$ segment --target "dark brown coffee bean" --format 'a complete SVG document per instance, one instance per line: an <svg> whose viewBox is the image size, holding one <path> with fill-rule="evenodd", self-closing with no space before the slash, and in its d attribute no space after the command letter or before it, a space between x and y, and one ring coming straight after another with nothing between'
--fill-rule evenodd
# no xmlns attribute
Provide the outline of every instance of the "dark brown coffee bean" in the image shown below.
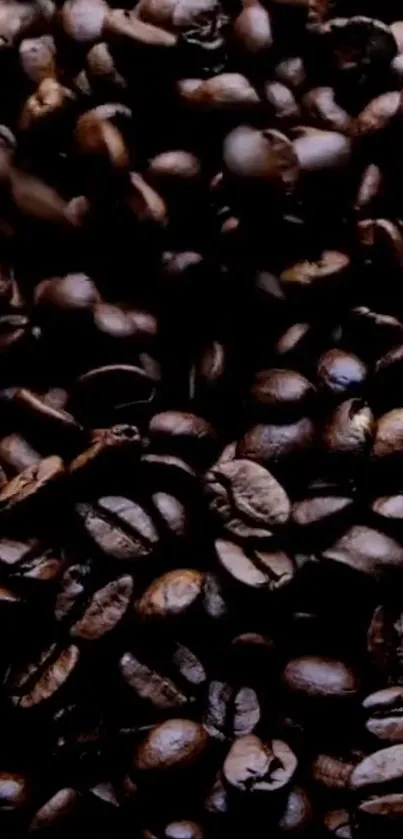
<svg viewBox="0 0 403 839"><path fill-rule="evenodd" d="M95 430L91 435L90 446L74 458L69 467L69 473L76 480L95 483L113 469L124 468L130 469L131 466L135 465L140 455L141 438L138 429L131 425L116 425L111 428Z"/></svg>
<svg viewBox="0 0 403 839"><path fill-rule="evenodd" d="M200 724L188 719L171 719L154 727L136 749L134 756L134 767L141 772L162 771L185 769L190 766L201 757L208 744L208 736L204 728Z"/></svg>
<svg viewBox="0 0 403 839"><path fill-rule="evenodd" d="M302 456L307 455L312 448L315 434L315 426L309 418L305 417L292 424L280 425L259 424L250 428L239 442L237 448L237 457L250 459L270 468L271 465L281 464L291 458L295 461Z"/></svg>
<svg viewBox="0 0 403 839"><path fill-rule="evenodd" d="M0 512L3 517L20 516L28 510L36 507L38 503L44 504L46 498L55 493L57 485L64 476L64 466L61 458L55 455L41 460L35 465L28 468L13 478L9 482L0 492Z"/></svg>
<svg viewBox="0 0 403 839"><path fill-rule="evenodd" d="M297 759L288 745L280 740L274 740L266 744L252 733L236 739L230 749L224 762L223 773L226 782L238 791L249 795L276 792L282 789L289 784L297 768Z"/></svg>
<svg viewBox="0 0 403 839"><path fill-rule="evenodd" d="M328 293L343 284L350 265L349 255L341 252L328 250L323 252L317 261L305 261L294 263L283 270L280 278L287 294L305 294L314 291L322 291Z"/></svg>
<svg viewBox="0 0 403 839"><path fill-rule="evenodd" d="M273 130L259 131L246 126L239 126L226 136L224 143L223 156L224 163L228 172L232 177L248 182L260 182L282 192L293 186L298 178L298 159L291 142L281 133Z"/></svg>
<svg viewBox="0 0 403 839"><path fill-rule="evenodd" d="M369 451L374 431L374 418L370 407L361 399L353 398L342 402L327 419L321 434L322 449L335 458L359 458Z"/></svg>
<svg viewBox="0 0 403 839"><path fill-rule="evenodd" d="M303 111L311 124L319 128L348 133L351 131L352 126L351 117L337 102L335 98L335 90L330 87L318 87L310 90L302 99L302 105Z"/></svg>
<svg viewBox="0 0 403 839"><path fill-rule="evenodd" d="M273 117L280 124L289 125L297 122L300 118L300 108L291 90L283 84L277 81L273 81L265 84L264 94L267 101L273 110Z"/></svg>
<svg viewBox="0 0 403 839"><path fill-rule="evenodd" d="M93 540L98 549L108 556L124 561L145 559L151 555L158 545L159 537L154 523L148 513L143 507L127 498L116 496L107 496L100 499L94 504L80 502L76 508L79 516L89 537Z"/></svg>
<svg viewBox="0 0 403 839"><path fill-rule="evenodd" d="M385 789L388 783L397 782L401 779L403 772L403 745L396 745L381 750L367 756L356 766L351 775L350 780L350 788L362 794L374 787L381 790L383 784Z"/></svg>
<svg viewBox="0 0 403 839"><path fill-rule="evenodd" d="M294 574L294 566L290 557L285 553L281 551L258 550L248 546L244 549L236 543L220 539L216 541L216 551L219 562L229 575L238 582L253 588L261 588L271 591L275 591L290 583Z"/></svg>
<svg viewBox="0 0 403 839"><path fill-rule="evenodd" d="M200 571L193 569L176 569L156 578L146 590L137 604L137 611L141 617L149 619L164 619L181 617L192 610L201 597L204 578L204 574Z"/></svg>
<svg viewBox="0 0 403 839"><path fill-rule="evenodd" d="M256 376L250 392L250 401L253 411L263 419L269 419L273 417L280 417L287 422L300 416L305 416L312 406L315 394L315 390L313 386L306 378L296 371L284 369L273 368L259 372Z"/></svg>
<svg viewBox="0 0 403 839"><path fill-rule="evenodd" d="M301 171L309 175L316 175L325 173L342 171L348 168L352 152L352 143L350 138L339 132L309 128L302 132L300 136L294 141L293 146ZM318 266L314 264L310 269L308 262L304 273L309 276L304 283L311 282L315 279L324 281L332 279L335 274L345 270L348 264L347 255L329 251L324 253ZM291 282L287 274L286 281Z"/></svg>
<svg viewBox="0 0 403 839"><path fill-rule="evenodd" d="M54 697L63 687L68 679L70 679L78 667L80 656L79 650L75 645L71 645L59 652L55 645L46 651L37 662L30 663L25 669L17 673L10 673L7 682L7 687L13 704L20 709L28 710Z"/></svg>
<svg viewBox="0 0 403 839"><path fill-rule="evenodd" d="M213 428L209 422L202 418L190 413L169 411L154 416L150 423L148 431L152 449L167 454L182 457L192 464L199 465L206 464L214 451L216 435Z"/></svg>
<svg viewBox="0 0 403 839"><path fill-rule="evenodd" d="M313 759L311 770L314 781L320 785L329 789L347 789L350 776L355 766L354 762L325 754L319 754Z"/></svg>
<svg viewBox="0 0 403 839"><path fill-rule="evenodd" d="M90 641L100 639L107 633L115 629L122 620L130 605L133 592L133 578L127 575L110 582L105 586L95 591L81 617L71 626L70 633L73 638L79 638Z"/></svg>
<svg viewBox="0 0 403 839"><path fill-rule="evenodd" d="M289 791L284 811L279 822L280 835L308 835L312 828L313 812L313 806L308 794L303 788L296 786Z"/></svg>
<svg viewBox="0 0 403 839"><path fill-rule="evenodd" d="M324 354L319 360L317 370L318 381L319 385L326 392L342 397L350 393L359 391L362 387L365 381L367 374L366 365L356 356L338 349L331 349Z"/></svg>
<svg viewBox="0 0 403 839"><path fill-rule="evenodd" d="M77 808L79 799L77 791L72 788L64 788L59 790L44 804L40 808L35 814L29 826L29 831L32 833L65 828Z"/></svg>
<svg viewBox="0 0 403 839"><path fill-rule="evenodd" d="M341 661L315 656L304 656L289 661L284 670L282 676L283 683L287 689L305 696L315 698L321 698L330 697L340 699L353 698L358 690L358 681L355 672Z"/></svg>
<svg viewBox="0 0 403 839"><path fill-rule="evenodd" d="M378 96L366 105L357 118L355 126L357 133L361 136L370 136L378 132L384 131L398 115L400 107L400 94L396 91L391 91Z"/></svg>
<svg viewBox="0 0 403 839"><path fill-rule="evenodd" d="M213 469L206 475L205 486L210 508L228 533L239 538L265 538L270 537L272 529L285 524L289 517L290 509L290 502L283 488L270 473L258 464L244 459L235 459Z"/></svg>
<svg viewBox="0 0 403 839"><path fill-rule="evenodd" d="M389 741L390 743L403 742L403 722L402 718L403 698L403 688L396 686L380 690L368 696L363 703L363 707L367 715L366 726L367 730L373 735L379 739Z"/></svg>
<svg viewBox="0 0 403 839"><path fill-rule="evenodd" d="M398 542L380 531L361 525L354 525L330 548L323 553L324 559L344 565L363 574L374 577L401 568L403 561L403 549Z"/></svg>
<svg viewBox="0 0 403 839"><path fill-rule="evenodd" d="M138 660L134 654L127 652L122 657L119 664L122 675L125 681L140 699L144 701L150 702L153 707L164 710L178 709L187 704L189 700L187 696L180 690L172 680L151 669L145 664Z"/></svg>
<svg viewBox="0 0 403 839"><path fill-rule="evenodd" d="M155 385L141 368L130 365L122 364L118 365L110 365L90 370L82 375L75 383L71 395L71 410L83 423L87 423L93 427L124 422L130 423L136 420L142 407L149 406L149 411L155 394Z"/></svg>
<svg viewBox="0 0 403 839"><path fill-rule="evenodd" d="M242 51L255 55L267 50L272 46L273 39L271 22L269 14L265 8L260 3L256 2L250 5L246 5L234 21L233 32L237 45Z"/></svg>

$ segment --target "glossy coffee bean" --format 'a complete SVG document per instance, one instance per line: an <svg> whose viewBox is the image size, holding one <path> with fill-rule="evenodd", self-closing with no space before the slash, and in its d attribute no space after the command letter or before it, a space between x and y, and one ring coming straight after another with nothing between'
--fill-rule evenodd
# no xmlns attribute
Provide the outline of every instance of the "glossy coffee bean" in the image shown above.
<svg viewBox="0 0 403 839"><path fill-rule="evenodd" d="M185 769L190 766L201 757L208 744L208 737L206 731L200 724L187 719L172 719L154 727L139 745L134 754L134 767L140 772L165 771L181 769Z"/></svg>
<svg viewBox="0 0 403 839"><path fill-rule="evenodd" d="M297 767L297 759L287 744L279 740L274 740L267 744L254 735L245 735L234 741L225 759L223 771L225 781L238 792L248 795L257 795L267 793L274 793L283 789L292 779Z"/></svg>

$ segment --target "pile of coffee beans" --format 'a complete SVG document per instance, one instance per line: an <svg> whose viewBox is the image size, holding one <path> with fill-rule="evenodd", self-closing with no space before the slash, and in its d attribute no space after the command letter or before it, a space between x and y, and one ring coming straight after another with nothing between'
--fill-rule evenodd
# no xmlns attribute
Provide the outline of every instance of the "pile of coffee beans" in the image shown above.
<svg viewBox="0 0 403 839"><path fill-rule="evenodd" d="M395 0L139 0L134 9L95 0L0 0L0 832L2 839L23 839L30 834L95 839L244 839L249 836L366 839L403 836L403 9Z"/></svg>

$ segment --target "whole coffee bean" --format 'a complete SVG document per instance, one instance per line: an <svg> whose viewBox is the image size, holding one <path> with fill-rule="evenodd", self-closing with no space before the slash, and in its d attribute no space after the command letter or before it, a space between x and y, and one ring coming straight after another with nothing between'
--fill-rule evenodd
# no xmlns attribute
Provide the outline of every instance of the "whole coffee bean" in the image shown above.
<svg viewBox="0 0 403 839"><path fill-rule="evenodd" d="M324 251L317 261L307 261L298 262L287 267L282 271L280 279L287 294L293 295L298 294L305 294L314 291L325 291L339 287L344 283L350 263L348 255L337 251Z"/></svg>
<svg viewBox="0 0 403 839"><path fill-rule="evenodd" d="M389 741L390 743L403 742L403 729L401 713L401 709L403 706L403 690L400 686L396 686L382 689L370 695L363 701L363 707L367 715L366 726L367 730L373 735L379 739Z"/></svg>
<svg viewBox="0 0 403 839"><path fill-rule="evenodd" d="M297 459L309 453L313 444L315 432L315 426L309 418L305 417L293 423L282 425L258 424L249 429L238 443L237 448L237 457L254 460L268 467L281 464L291 458Z"/></svg>
<svg viewBox="0 0 403 839"><path fill-rule="evenodd" d="M359 792L362 794L374 787L381 791L383 786L385 790L388 784L399 781L402 775L403 769L403 745L395 745L378 751L365 757L355 768L352 773L350 779L350 788L354 791Z"/></svg>
<svg viewBox="0 0 403 839"><path fill-rule="evenodd" d="M208 692L207 707L204 719L204 725L209 735L222 742L229 738L237 737L252 733L259 723L261 716L261 710L256 692L251 688L242 686L239 690L233 689L229 684L215 680L210 683Z"/></svg>
<svg viewBox="0 0 403 839"><path fill-rule="evenodd" d="M70 629L70 635L74 638L79 638L90 641L101 638L107 633L116 628L128 610L133 592L133 578L127 575L110 582L103 587L95 591L81 616L74 623Z"/></svg>
<svg viewBox="0 0 403 839"><path fill-rule="evenodd" d="M287 744L279 740L273 740L267 744L253 734L249 734L236 739L232 745L226 757L223 768L224 778L228 785L239 792L249 795L276 792L287 786L292 779L297 767L297 758Z"/></svg>
<svg viewBox="0 0 403 839"><path fill-rule="evenodd" d="M370 448L374 431L374 418L370 407L362 399L354 398L343 401L339 404L325 422L321 435L322 446L323 450L335 459L353 459L362 458Z"/></svg>
<svg viewBox="0 0 403 839"><path fill-rule="evenodd" d="M399 113L400 105L400 99L398 91L390 91L390 92L382 94L374 99L366 105L357 118L355 126L358 134L364 137L372 135L387 129Z"/></svg>
<svg viewBox="0 0 403 839"><path fill-rule="evenodd" d="M367 370L365 365L358 357L339 349L331 349L324 354L319 360L317 372L319 386L326 392L342 397L350 393L359 391L362 387L365 381L367 374Z"/></svg>
<svg viewBox="0 0 403 839"><path fill-rule="evenodd" d="M252 548L247 545L244 549L236 543L221 539L216 541L216 551L219 562L229 575L238 582L253 588L261 588L274 591L290 583L294 574L294 566L290 557L282 551L272 551Z"/></svg>
<svg viewBox="0 0 403 839"><path fill-rule="evenodd" d="M154 580L142 596L137 605L137 611L141 617L151 619L163 619L179 617L192 610L201 596L204 579L204 574L200 571L193 569L175 569Z"/></svg>
<svg viewBox="0 0 403 839"><path fill-rule="evenodd" d="M53 698L63 687L76 671L79 663L80 655L79 649L73 644L60 651L55 645L43 652L38 661L30 663L20 672L8 674L7 687L12 703L20 709L29 710L44 702Z"/></svg>
<svg viewBox="0 0 403 839"><path fill-rule="evenodd" d="M235 459L213 469L206 475L205 486L210 508L222 524L228 533L239 538L266 538L271 535L271 529L285 524L289 517L290 509L290 502L283 488L270 473L258 464L247 460Z"/></svg>
<svg viewBox="0 0 403 839"><path fill-rule="evenodd" d="M341 564L370 577L375 577L400 568L403 561L403 549L397 541L378 530L362 525L353 525L336 543L325 551L323 555L324 559Z"/></svg>
<svg viewBox="0 0 403 839"><path fill-rule="evenodd" d="M149 702L155 708L164 710L179 709L188 703L189 699L171 679L153 670L145 664L140 661L134 654L127 652L121 658L119 664L121 673L126 683L135 693L141 700Z"/></svg>
<svg viewBox="0 0 403 839"><path fill-rule="evenodd" d="M330 172L336 172L346 169L351 158L352 148L352 140L340 132L315 129L309 129L294 141L293 146L301 171L309 175ZM340 255L337 260L341 262Z"/></svg>
<svg viewBox="0 0 403 839"><path fill-rule="evenodd" d="M136 749L134 755L134 768L141 772L162 771L185 769L195 763L202 755L208 744L208 736L204 728L200 724L188 719L171 719L154 727Z"/></svg>
<svg viewBox="0 0 403 839"><path fill-rule="evenodd" d="M358 692L358 681L355 672L341 661L315 656L302 656L302 657L290 660L283 671L282 678L283 683L288 690L313 698L321 698L330 697L339 699L352 698Z"/></svg>
<svg viewBox="0 0 403 839"><path fill-rule="evenodd" d="M311 89L303 98L302 103L303 110L310 122L320 128L349 133L352 127L351 118L347 112L337 103L335 96L335 90L330 87L320 87Z"/></svg>
<svg viewBox="0 0 403 839"><path fill-rule="evenodd" d="M94 427L100 427L118 423L135 421L146 405L150 407L155 393L154 384L142 369L133 365L117 364L92 369L81 376L77 379L72 389L70 405L72 411L84 424L88 423Z"/></svg>
<svg viewBox="0 0 403 839"><path fill-rule="evenodd" d="M319 754L313 759L311 770L314 781L322 786L331 789L347 789L350 776L355 764L348 760L338 758L331 755L323 754Z"/></svg>
<svg viewBox="0 0 403 839"><path fill-rule="evenodd" d="M79 800L77 791L72 788L64 788L59 790L44 804L40 808L35 814L30 824L29 828L30 832L35 833L43 831L65 828L69 820L72 816L78 805Z"/></svg>
<svg viewBox="0 0 403 839"><path fill-rule="evenodd" d="M214 430L210 423L203 418L189 413L171 411L155 415L151 420L148 431L150 441L150 445L153 450L181 457L192 464L199 465L206 464L214 451L216 435Z"/></svg>
<svg viewBox="0 0 403 839"><path fill-rule="evenodd" d="M39 504L43 506L50 495L55 493L55 488L64 475L64 466L61 458L55 455L41 460L36 464L25 470L10 480L0 492L0 512L2 517L20 516L37 508Z"/></svg>
<svg viewBox="0 0 403 839"><path fill-rule="evenodd" d="M282 192L293 186L298 178L298 159L291 143L286 136L275 130L260 131L246 126L238 126L224 139L223 160L229 174L235 178L248 182L261 182Z"/></svg>
<svg viewBox="0 0 403 839"><path fill-rule="evenodd" d="M315 395L315 390L313 386L306 378L296 371L284 369L273 368L259 372L256 376L250 392L250 401L254 414L263 419L269 419L273 417L278 417L288 421L306 415L313 403Z"/></svg>
<svg viewBox="0 0 403 839"><path fill-rule="evenodd" d="M273 37L270 17L268 11L259 3L257 2L250 5L246 5L237 17L234 22L233 30L235 39L238 46L242 51L255 55L267 50L272 46Z"/></svg>
<svg viewBox="0 0 403 839"><path fill-rule="evenodd" d="M264 91L266 99L274 112L274 117L278 123L287 125L295 123L300 117L300 108L291 90L283 84L275 81L274 82L266 83Z"/></svg>
<svg viewBox="0 0 403 839"><path fill-rule="evenodd" d="M287 798L285 809L279 822L280 835L309 835L309 831L312 829L313 811L312 803L307 792L299 786L295 786L290 791Z"/></svg>
<svg viewBox="0 0 403 839"><path fill-rule="evenodd" d="M115 559L127 561L135 559L141 560L150 556L158 545L159 537L156 527L151 517L143 507L127 498L116 496L108 496L98 499L96 503L79 502L75 508L88 535L102 553Z"/></svg>

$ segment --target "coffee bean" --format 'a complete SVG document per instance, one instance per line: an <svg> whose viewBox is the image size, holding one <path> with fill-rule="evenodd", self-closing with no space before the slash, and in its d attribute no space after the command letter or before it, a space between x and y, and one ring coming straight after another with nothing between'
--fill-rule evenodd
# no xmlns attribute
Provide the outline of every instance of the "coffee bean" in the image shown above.
<svg viewBox="0 0 403 839"><path fill-rule="evenodd" d="M366 727L369 732L380 740L386 740L392 743L403 742L403 726L401 720L401 708L403 705L403 689L398 686L383 689L369 695L364 701L363 706L365 712L368 716L366 723Z"/></svg>
<svg viewBox="0 0 403 839"><path fill-rule="evenodd" d="M375 752L367 756L356 766L351 775L350 780L350 788L355 791L365 795L365 791L375 788L382 791L382 784L385 788L389 784L400 780L403 769L403 747L400 745L395 745Z"/></svg>
<svg viewBox="0 0 403 839"><path fill-rule="evenodd" d="M95 592L89 602L82 615L71 627L70 633L73 638L80 638L86 640L97 640L115 628L123 618L129 607L133 592L133 578L127 575L110 582Z"/></svg>
<svg viewBox="0 0 403 839"><path fill-rule="evenodd" d="M45 651L36 662L29 663L26 668L17 673L10 673L7 682L7 687L13 704L20 709L31 709L43 702L51 699L62 689L66 682L74 673L78 667L80 655L79 650L75 645L71 645L60 651L54 646Z"/></svg>
<svg viewBox="0 0 403 839"><path fill-rule="evenodd" d="M295 786L290 791L287 798L285 809L279 822L280 835L301 835L308 834L311 829L313 814L313 810L312 803L306 791L302 787Z"/></svg>
<svg viewBox="0 0 403 839"><path fill-rule="evenodd" d="M361 399L353 398L341 402L327 420L324 425L321 436L322 440L322 445L324 452L330 454L333 458L355 460L363 457L370 448L374 431L374 418L370 407Z"/></svg>
<svg viewBox="0 0 403 839"><path fill-rule="evenodd" d="M266 538L271 535L271 529L285 524L289 517L290 505L287 495L281 486L270 473L258 464L244 459L234 459L210 471L206 476L206 491L211 511L215 514L229 534L241 538Z"/></svg>
<svg viewBox="0 0 403 839"><path fill-rule="evenodd" d="M27 776L14 772L0 771L0 812L18 810L25 807L29 804L31 796L31 785Z"/></svg>
<svg viewBox="0 0 403 839"><path fill-rule="evenodd" d="M270 743L265 743L253 734L248 734L236 739L230 749L225 760L223 770L225 781L236 790L249 795L276 792L281 790L289 784L297 768L297 760L291 749L282 740L274 740Z"/></svg>
<svg viewBox="0 0 403 839"><path fill-rule="evenodd" d="M76 790L71 788L63 788L56 793L37 811L32 820L29 827L30 832L35 833L52 829L64 828L76 809L78 804L78 795Z"/></svg>
<svg viewBox="0 0 403 839"><path fill-rule="evenodd" d="M308 697L317 698L329 697L336 698L352 698L358 690L358 682L355 673L341 661L311 656L307 656L289 660L282 674L282 679L286 688Z"/></svg>
<svg viewBox="0 0 403 839"><path fill-rule="evenodd" d="M309 418L305 417L289 425L256 425L249 429L238 443L237 450L237 457L250 459L267 466L281 464L288 459L293 457L295 459L309 453L312 447L315 429L313 422Z"/></svg>
<svg viewBox="0 0 403 839"><path fill-rule="evenodd" d="M153 521L145 509L138 504L127 498L116 496L107 496L100 499L94 504L80 502L77 506L77 512L88 535L102 553L115 559L127 561L135 559L141 560L151 556L158 543L158 534Z"/></svg>
<svg viewBox="0 0 403 839"><path fill-rule="evenodd" d="M190 766L202 756L208 744L208 737L206 731L200 724L188 719L171 719L154 727L136 749L134 756L134 766L138 771L143 772L185 769Z"/></svg>
<svg viewBox="0 0 403 839"><path fill-rule="evenodd" d="M256 415L266 419L277 416L289 421L299 416L304 416L306 412L313 404L315 392L313 386L306 378L296 371L277 369L270 369L259 372L256 376L250 394L250 402Z"/></svg>
<svg viewBox="0 0 403 839"><path fill-rule="evenodd" d="M403 550L398 542L380 531L361 525L354 525L330 548L325 551L323 555L326 560L346 565L352 569L366 575L375 576L400 568L403 561Z"/></svg>
<svg viewBox="0 0 403 839"><path fill-rule="evenodd" d="M204 577L203 573L194 569L175 569L154 580L142 596L137 605L137 611L141 617L151 619L163 619L179 617L192 610L201 596Z"/></svg>
<svg viewBox="0 0 403 839"><path fill-rule="evenodd" d="M365 381L367 373L365 364L357 357L353 355L337 349L332 349L325 353L319 360L317 371L319 385L326 391L337 396L343 397L349 393L359 391Z"/></svg>
<svg viewBox="0 0 403 839"><path fill-rule="evenodd" d="M217 540L216 545L217 556L220 563L230 576L241 584L254 588L261 588L271 591L275 591L290 583L294 574L294 567L291 558L282 551L273 551L253 549L249 547L244 549L235 543L224 540Z"/></svg>

